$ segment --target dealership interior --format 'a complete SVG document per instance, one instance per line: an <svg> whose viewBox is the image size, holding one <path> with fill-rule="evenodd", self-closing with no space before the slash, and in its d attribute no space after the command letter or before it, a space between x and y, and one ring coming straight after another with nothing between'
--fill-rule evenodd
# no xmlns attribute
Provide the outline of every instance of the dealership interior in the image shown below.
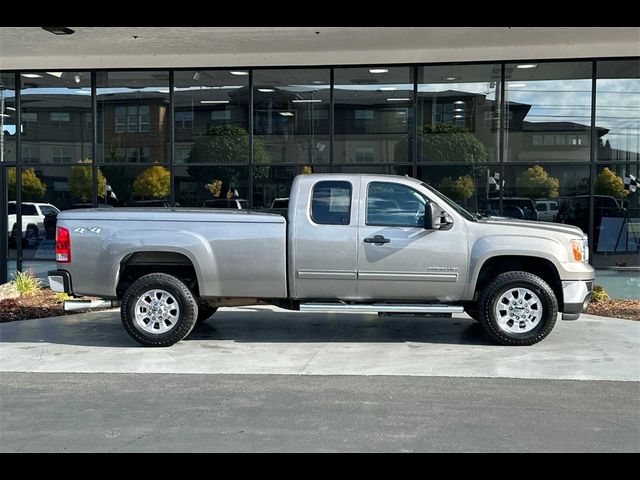
<svg viewBox="0 0 640 480"><path fill-rule="evenodd" d="M640 298L640 191L636 188L640 172L640 58L634 57L511 61L229 68L4 70L0 72L0 179L6 208L0 224L3 242L0 277L9 279L14 272L31 269L41 276L54 265L55 224L58 212L79 208L150 207L246 208L272 212L285 210L293 177L300 174L331 172L407 175L422 179L474 214L576 225L589 235L591 260L601 280L627 298Z"/></svg>

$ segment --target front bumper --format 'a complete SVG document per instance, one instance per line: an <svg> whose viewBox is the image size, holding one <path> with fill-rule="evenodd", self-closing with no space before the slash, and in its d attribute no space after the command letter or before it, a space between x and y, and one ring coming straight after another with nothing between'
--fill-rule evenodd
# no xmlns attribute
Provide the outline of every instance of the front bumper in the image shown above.
<svg viewBox="0 0 640 480"><path fill-rule="evenodd" d="M69 272L62 270L56 270L52 271L48 271L48 277L49 285L52 291L60 293L65 293L69 295L73 295L73 291L72 287L71 278Z"/></svg>
<svg viewBox="0 0 640 480"><path fill-rule="evenodd" d="M593 279L589 280L580 280L562 281L563 297L564 301L562 319L565 320L577 320L582 312L585 310L592 296L593 288Z"/></svg>

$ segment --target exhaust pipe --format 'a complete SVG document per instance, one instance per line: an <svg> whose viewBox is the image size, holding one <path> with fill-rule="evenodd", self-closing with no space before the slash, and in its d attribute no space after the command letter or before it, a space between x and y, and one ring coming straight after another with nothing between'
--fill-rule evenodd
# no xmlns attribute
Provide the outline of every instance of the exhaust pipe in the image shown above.
<svg viewBox="0 0 640 480"><path fill-rule="evenodd" d="M100 299L96 300L68 300L64 302L64 310L68 311L89 310L101 308L115 308L120 306L120 302L117 300L107 300Z"/></svg>

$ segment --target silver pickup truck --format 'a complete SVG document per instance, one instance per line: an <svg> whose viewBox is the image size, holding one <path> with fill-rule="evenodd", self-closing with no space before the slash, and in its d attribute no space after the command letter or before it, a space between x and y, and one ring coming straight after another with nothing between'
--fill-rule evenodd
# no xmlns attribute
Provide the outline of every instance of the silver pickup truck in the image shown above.
<svg viewBox="0 0 640 480"><path fill-rule="evenodd" d="M507 345L531 345L545 338L554 327L559 311L566 320L576 320L591 297L595 270L588 264L587 238L578 227L550 223L482 218L467 211L426 184L408 177L377 175L305 174L293 180L287 217L243 210L181 209L124 209L67 211L59 214L56 236L57 270L48 273L52 290L76 296L98 296L120 306L124 327L135 340L146 346L169 346L188 336L195 324L210 317L220 307L266 303L296 311L422 314L445 316L465 311L479 322L496 342Z"/></svg>

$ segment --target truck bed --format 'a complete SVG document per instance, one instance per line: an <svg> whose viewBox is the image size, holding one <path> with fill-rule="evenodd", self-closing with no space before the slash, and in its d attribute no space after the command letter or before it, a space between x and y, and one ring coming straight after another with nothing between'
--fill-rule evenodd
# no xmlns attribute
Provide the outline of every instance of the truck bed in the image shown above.
<svg viewBox="0 0 640 480"><path fill-rule="evenodd" d="M58 216L58 225L70 231L72 252L71 263L65 267L72 275L74 293L80 295L87 294L106 297L116 297L115 287L123 263L130 259L132 254L167 252L179 255L193 265L197 276L199 292L202 297L242 297L287 298L286 265L286 220L280 215L238 210L194 209L183 208L167 209L116 208L107 210L90 209L65 211Z"/></svg>

